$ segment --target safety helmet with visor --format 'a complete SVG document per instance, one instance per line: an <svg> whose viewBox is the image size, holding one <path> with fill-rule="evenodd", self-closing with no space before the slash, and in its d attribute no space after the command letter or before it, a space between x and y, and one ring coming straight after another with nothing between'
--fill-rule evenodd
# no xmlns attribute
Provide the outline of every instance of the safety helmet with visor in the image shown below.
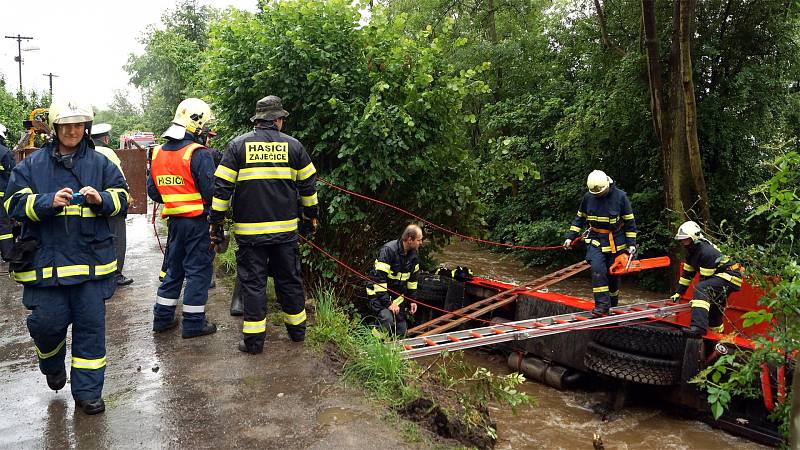
<svg viewBox="0 0 800 450"><path fill-rule="evenodd" d="M86 123L85 130L85 134L90 134L91 126L94 117L94 113L91 106L74 101L63 101L52 103L48 110L48 121L54 133L57 133L56 125L78 123Z"/></svg>
<svg viewBox="0 0 800 450"><path fill-rule="evenodd" d="M198 98L187 98L180 103L177 108L171 126L164 132L163 136L174 139L183 139L186 131L198 137L207 131L207 126L214 118L212 114L210 106L204 101Z"/></svg>
<svg viewBox="0 0 800 450"><path fill-rule="evenodd" d="M587 187L590 193L597 196L603 195L608 191L610 186L613 181L611 178L606 175L606 173L600 170L594 170L588 175L587 180Z"/></svg>
<svg viewBox="0 0 800 450"><path fill-rule="evenodd" d="M7 134L6 136L7 130L7 129L4 125L0 123L0 140L5 141L7 138Z"/></svg>
<svg viewBox="0 0 800 450"><path fill-rule="evenodd" d="M693 242L697 242L699 240L704 238L702 230L696 222L692 221L686 221L679 227L674 239L680 241L689 238L691 238Z"/></svg>

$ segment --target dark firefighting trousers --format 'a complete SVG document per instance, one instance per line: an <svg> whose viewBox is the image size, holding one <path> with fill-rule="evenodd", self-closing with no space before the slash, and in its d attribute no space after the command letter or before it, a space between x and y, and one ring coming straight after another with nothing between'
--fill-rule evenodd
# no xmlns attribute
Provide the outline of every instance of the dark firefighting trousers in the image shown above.
<svg viewBox="0 0 800 450"><path fill-rule="evenodd" d="M183 314L182 328L184 332L200 331L205 323L205 308L212 271L212 256L210 250L210 239L207 218L203 216L190 218L182 217L173 217L169 219L168 231L170 238L168 246L166 275L157 292L157 297L154 309L154 328L166 327L173 321L184 280L186 278L186 287L183 297L182 316Z"/></svg>
<svg viewBox="0 0 800 450"><path fill-rule="evenodd" d="M84 282L76 285L49 287L25 287L23 291L23 305L32 312L27 318L27 327L34 342L41 372L47 375L57 374L64 370L66 350L66 337L68 326L72 324L71 375L71 389L74 400L93 400L101 397L103 386L106 361L105 342L105 300L113 295L116 285L115 281L112 277L101 280Z"/></svg>
<svg viewBox="0 0 800 450"><path fill-rule="evenodd" d="M382 329L387 332L402 338L406 335L407 330L406 311L402 307L397 315L393 314L387 307L378 312L378 318Z"/></svg>
<svg viewBox="0 0 800 450"><path fill-rule="evenodd" d="M127 241L127 235L126 218L127 214L120 214L108 218L108 222L115 237L114 241L115 245L115 251L117 259L117 273L121 274L123 270L125 261Z"/></svg>
<svg viewBox="0 0 800 450"><path fill-rule="evenodd" d="M691 326L696 327L704 331L708 330L710 325L711 330L720 333L724 331L723 315L727 300L727 296L740 289L731 282L715 276L698 282L694 287L693 298L690 303L691 305Z"/></svg>
<svg viewBox="0 0 800 450"><path fill-rule="evenodd" d="M244 308L243 321L243 337L248 350L262 350L265 338L267 306L266 301L266 287L268 274L273 277L277 296L284 314L284 323L291 339L295 341L304 341L306 324L305 300L297 241L268 245L241 245L237 250L237 281L240 285Z"/></svg>
<svg viewBox="0 0 800 450"><path fill-rule="evenodd" d="M615 259L620 253L603 253L600 248L591 245L587 247L586 260L591 266L592 288L595 305L595 309L605 311L618 305L619 297L619 277L610 275L609 270Z"/></svg>

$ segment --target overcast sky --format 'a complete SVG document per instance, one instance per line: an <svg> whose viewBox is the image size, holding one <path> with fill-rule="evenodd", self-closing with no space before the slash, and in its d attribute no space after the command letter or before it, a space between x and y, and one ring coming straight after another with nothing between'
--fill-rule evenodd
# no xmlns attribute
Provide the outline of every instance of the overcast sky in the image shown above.
<svg viewBox="0 0 800 450"><path fill-rule="evenodd" d="M116 89L128 90L130 99L138 103L140 98L134 87L128 84L129 76L123 69L130 53L142 54L143 46L137 41L148 24L159 24L163 12L174 7L174 0L72 0L3 0L0 9L3 19L0 29L2 37L21 34L35 39L21 42L23 50L22 81L24 90L48 91L49 87L48 77L42 74L54 73L53 88L55 98L65 97L82 99L101 109L108 106ZM9 91L16 92L19 86L18 66L14 59L18 51L16 40L2 38L0 45L0 76L5 78ZM223 9L231 6L256 12L257 0L201 0L197 2ZM39 50L25 51L26 47ZM104 60L99 64L94 63L99 60Z"/></svg>

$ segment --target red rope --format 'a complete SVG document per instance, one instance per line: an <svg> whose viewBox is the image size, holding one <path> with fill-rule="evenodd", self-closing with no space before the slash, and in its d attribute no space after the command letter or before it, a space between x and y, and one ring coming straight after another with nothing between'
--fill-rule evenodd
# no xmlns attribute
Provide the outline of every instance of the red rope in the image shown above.
<svg viewBox="0 0 800 450"><path fill-rule="evenodd" d="M545 250L561 249L561 246L528 246L511 244L492 241L469 236L444 228L406 210L400 207L381 200L364 195L333 184L321 178L317 177L318 181L330 187L346 193L349 195L373 202L393 209L424 223L430 227L451 235L456 236L464 240L468 240L485 244L515 249L532 250L538 251Z"/></svg>
<svg viewBox="0 0 800 450"><path fill-rule="evenodd" d="M402 296L412 302L430 309L447 314L451 314L455 316L489 324L495 326L501 326L503 325L512 327L518 330L532 330L538 328L514 324L506 324L494 322L484 319L458 313L430 305L400 293L387 288L387 291L398 296ZM299 235L300 239L330 259L362 279L369 282L374 282L371 278L366 275L361 273L344 262L335 257L314 243L303 236ZM634 323L613 325L598 327L592 327L591 329L596 330L622 328L634 325ZM561 328L558 330L573 331L585 330L585 328ZM657 317L649 320L636 322L640 324L658 321Z"/></svg>

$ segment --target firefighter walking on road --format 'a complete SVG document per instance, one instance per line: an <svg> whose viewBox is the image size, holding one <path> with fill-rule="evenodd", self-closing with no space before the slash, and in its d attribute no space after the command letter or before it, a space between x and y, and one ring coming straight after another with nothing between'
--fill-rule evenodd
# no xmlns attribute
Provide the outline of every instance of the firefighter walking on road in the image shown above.
<svg viewBox="0 0 800 450"><path fill-rule="evenodd" d="M102 393L106 363L105 334L105 300L112 296L116 287L114 275L117 267L113 235L107 218L126 213L128 203L127 185L118 168L104 156L94 151L90 133L93 116L92 108L75 102L54 103L49 109L49 120L55 134L55 139L23 160L12 172L4 205L12 218L22 223L22 233L12 252L11 277L23 285L23 303L31 312L27 319L27 325L34 342L41 372L46 375L48 387L58 392L66 383L65 357L67 328L72 324L71 391L77 407L87 414L96 414L105 410Z"/></svg>
<svg viewBox="0 0 800 450"><path fill-rule="evenodd" d="M366 290L371 308L377 315L382 329L399 337L404 337L407 331L406 312L416 314L417 304L406 300L405 296L415 298L418 283L419 261L418 250L424 240L422 231L419 226L412 224L407 226L400 238L383 245L377 255L371 275L372 282L367 284Z"/></svg>
<svg viewBox="0 0 800 450"><path fill-rule="evenodd" d="M636 250L636 228L634 214L629 200L625 192L617 188L612 179L601 170L594 170L587 178L588 192L584 195L575 218L565 236L564 249L570 249L583 228L588 225L588 233L585 240L587 247L585 260L591 264L592 284L594 303L593 314L598 315L608 314L610 308L617 306L619 299L619 277L610 275L609 270L615 259L621 252L627 251L632 257Z"/></svg>
<svg viewBox="0 0 800 450"><path fill-rule="evenodd" d="M5 192L11 172L15 166L15 161L13 156L6 145L7 135L6 137L7 129L3 124L0 124L0 203L4 203L4 196ZM5 208L0 207L0 259L4 260L8 258L13 244L13 237L11 224Z"/></svg>
<svg viewBox="0 0 800 450"><path fill-rule="evenodd" d="M732 293L740 290L742 282L742 265L733 261L727 256L723 255L717 247L705 238L699 225L692 221L687 221L680 226L674 238L682 244L687 252L686 260L683 264L678 290L671 298L676 303L685 293L699 270L700 280L694 287L691 303L691 325L685 332L689 337L702 337L709 329L718 333L724 332L723 315L728 296Z"/></svg>
<svg viewBox="0 0 800 450"><path fill-rule="evenodd" d="M166 274L157 294L154 310L153 332L161 333L177 326L176 310L185 278L186 282L182 308L182 338L191 338L216 333L216 325L207 322L205 310L213 267L207 216L213 189L214 162L211 153L204 145L208 122L212 120L211 108L202 99L190 98L179 103L172 124L163 135L168 142L154 149L152 154L151 173L147 181L148 196L156 202L163 203L162 217L169 218L168 225L169 237Z"/></svg>
<svg viewBox="0 0 800 450"><path fill-rule="evenodd" d="M284 313L284 322L290 338L296 342L304 341L306 323L305 298L298 249L298 224L301 219L309 221L312 228L317 228L318 199L315 187L316 170L304 147L298 140L281 132L288 112L284 110L280 98L272 95L257 101L255 115L250 118L255 125L253 131L237 137L230 143L216 172L216 181L210 219L212 236L220 236L226 212L232 208L233 232L239 246L237 252L237 278L244 306L243 323L243 339L239 344L239 351L255 354L262 353L266 332L266 285L268 273L274 277L276 293ZM303 210L298 215L298 200Z"/></svg>

